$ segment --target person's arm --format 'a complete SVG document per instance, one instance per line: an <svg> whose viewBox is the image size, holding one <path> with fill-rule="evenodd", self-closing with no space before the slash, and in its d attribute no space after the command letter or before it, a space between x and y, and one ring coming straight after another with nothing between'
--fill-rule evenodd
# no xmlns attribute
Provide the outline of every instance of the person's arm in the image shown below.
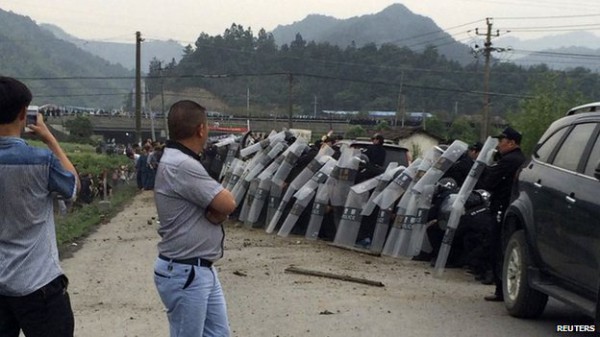
<svg viewBox="0 0 600 337"><path fill-rule="evenodd" d="M80 188L80 184L79 177L76 170L74 166L69 159L54 136L49 130L43 120L43 115L38 114L36 124L27 126L44 142L57 158L65 170L69 171L74 175L76 184L77 192L79 192Z"/></svg>
<svg viewBox="0 0 600 337"><path fill-rule="evenodd" d="M226 189L224 189L216 195L206 210L206 217L211 223L215 224L219 224L226 220L229 215L236 209L236 205L235 200L231 192Z"/></svg>

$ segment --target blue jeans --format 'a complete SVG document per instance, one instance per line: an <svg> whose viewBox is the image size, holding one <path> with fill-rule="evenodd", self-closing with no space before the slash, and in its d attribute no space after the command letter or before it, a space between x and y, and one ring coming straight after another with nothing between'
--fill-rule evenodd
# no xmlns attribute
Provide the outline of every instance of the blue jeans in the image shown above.
<svg viewBox="0 0 600 337"><path fill-rule="evenodd" d="M170 327L170 337L226 337L230 335L225 299L215 267L193 266L166 261L157 258L154 270L154 281L161 299L166 308Z"/></svg>

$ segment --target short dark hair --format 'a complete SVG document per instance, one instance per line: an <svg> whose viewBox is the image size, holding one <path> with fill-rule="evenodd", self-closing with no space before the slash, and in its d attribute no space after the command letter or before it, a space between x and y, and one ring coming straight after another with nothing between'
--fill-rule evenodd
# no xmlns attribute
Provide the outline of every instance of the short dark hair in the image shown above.
<svg viewBox="0 0 600 337"><path fill-rule="evenodd" d="M23 83L13 78L9 77L0 76L0 124L8 124L15 121L20 111L31 103L32 99L32 94L28 87Z"/></svg>
<svg viewBox="0 0 600 337"><path fill-rule="evenodd" d="M168 126L170 138L177 141L187 139L194 135L195 132L198 125L206 124L206 109L196 102L189 100L182 100L173 104L170 108L168 118Z"/></svg>

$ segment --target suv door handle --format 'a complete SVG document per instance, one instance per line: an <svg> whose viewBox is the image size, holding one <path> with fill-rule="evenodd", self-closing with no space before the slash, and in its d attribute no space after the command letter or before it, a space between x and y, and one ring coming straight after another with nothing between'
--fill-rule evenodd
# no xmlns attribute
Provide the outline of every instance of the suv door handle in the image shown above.
<svg viewBox="0 0 600 337"><path fill-rule="evenodd" d="M570 196L566 196L565 199L569 204L574 204L576 201L576 199Z"/></svg>
<svg viewBox="0 0 600 337"><path fill-rule="evenodd" d="M536 182L533 183L534 187L538 188L542 188L542 185L540 181Z"/></svg>

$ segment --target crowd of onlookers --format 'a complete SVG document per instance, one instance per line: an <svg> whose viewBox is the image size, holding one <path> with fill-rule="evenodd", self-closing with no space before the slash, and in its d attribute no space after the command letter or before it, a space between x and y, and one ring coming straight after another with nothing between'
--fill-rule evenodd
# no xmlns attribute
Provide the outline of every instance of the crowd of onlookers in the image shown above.
<svg viewBox="0 0 600 337"><path fill-rule="evenodd" d="M60 214L65 215L73 206L86 204L90 204L95 200L108 200L113 196L113 189L135 184L139 190L153 190L155 173L163 151L164 144L160 142L155 142L149 139L144 142L142 146L136 144L124 146L114 153L118 154L124 154L133 161L131 165L121 165L112 169L108 169L96 175L88 172L79 172L81 187L80 191L75 202L71 203L60 198L57 200L56 211Z"/></svg>
<svg viewBox="0 0 600 337"><path fill-rule="evenodd" d="M81 188L78 200L81 203L89 204L95 199L105 200L110 198L113 192L113 188L129 185L131 180L135 178L135 174L128 165L123 165L112 170L106 170L96 176L89 173L80 174Z"/></svg>
<svg viewBox="0 0 600 337"><path fill-rule="evenodd" d="M136 183L138 188L141 190L153 190L156 171L158 164L163 153L164 145L163 143L147 139L142 146L135 144L132 146L127 148L126 153L128 157L134 160L135 166Z"/></svg>

